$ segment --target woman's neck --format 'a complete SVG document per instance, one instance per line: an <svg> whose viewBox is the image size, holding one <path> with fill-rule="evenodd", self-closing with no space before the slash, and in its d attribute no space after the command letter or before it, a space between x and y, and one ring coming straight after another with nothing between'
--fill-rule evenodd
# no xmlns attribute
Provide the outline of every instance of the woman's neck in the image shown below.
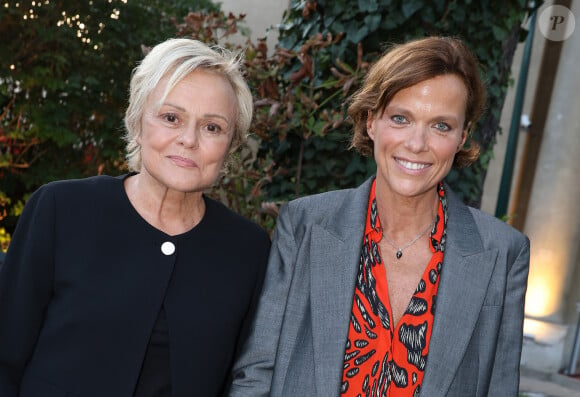
<svg viewBox="0 0 580 397"><path fill-rule="evenodd" d="M379 217L383 231L387 233L391 238L399 240L404 240L408 237L416 234L434 221L437 213L439 202L436 189L419 196L407 197L377 189L375 192Z"/></svg>
<svg viewBox="0 0 580 397"><path fill-rule="evenodd" d="M175 235L184 233L190 230L200 222L205 213L205 203L202 192L182 192L171 190L164 186L157 184L155 185L148 183L137 174L125 180L125 189L131 203L138 213L151 225L169 235Z"/></svg>

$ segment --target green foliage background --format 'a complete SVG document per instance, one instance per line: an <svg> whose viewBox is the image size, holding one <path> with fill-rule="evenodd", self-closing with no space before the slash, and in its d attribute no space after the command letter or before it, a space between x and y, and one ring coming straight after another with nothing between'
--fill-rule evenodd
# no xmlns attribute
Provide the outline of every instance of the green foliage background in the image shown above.
<svg viewBox="0 0 580 397"><path fill-rule="evenodd" d="M118 174L124 169L121 136L123 115L125 107L131 70L143 55L141 45L152 45L175 34L175 19L187 14L192 8L217 11L218 7L208 0L142 0L138 1L106 0L78 1L47 0L37 1L5 2L0 9L0 128L0 225L6 230L12 230L27 196L42 184L53 180L75 178L103 173Z"/></svg>
<svg viewBox="0 0 580 397"><path fill-rule="evenodd" d="M477 163L468 168L451 172L447 180L466 203L479 207L486 172L499 126L499 119L510 77L510 69L516 44L526 36L521 26L527 14L526 1L485 1L465 0L461 1L331 0L292 0L280 28L280 46L299 55L280 69L278 84L284 84L303 71L300 81L292 81L293 88L286 86L294 97L299 99L291 112L291 118L299 118L287 128L267 131L261 150L261 157L269 153L276 164L285 169L274 177L274 182L268 190L269 198L276 200L332 189L358 185L376 169L372 159L361 159L356 153L347 150L351 132L349 123L336 123L345 116L343 103L359 84L368 64L378 57L390 44L428 35L451 35L464 39L480 60L482 67L481 73L488 86L487 110L473 136L481 145L482 155ZM332 45L304 45L310 40L314 40L318 34L320 40L332 40Z"/></svg>
<svg viewBox="0 0 580 397"><path fill-rule="evenodd" d="M96 0L76 3L51 0L47 2L24 1L0 9L0 119L0 246L4 249L27 196L40 185L52 180L88 176L102 173L116 175L126 171L123 159L122 122L131 70L142 56L142 46L150 46L168 37L187 36L245 51L247 78L255 96L255 116L250 143L239 153L237 166L221 178L212 194L232 208L272 230L278 204L294 197L339 188L356 186L375 171L374 162L347 149L351 132L344 106L373 61L392 43L432 34L453 35L465 39L482 63L482 74L489 87L488 111L475 132L483 153L478 163L467 169L452 172L448 180L466 202L478 206L509 79L509 72L516 44L525 36L520 27L527 13L526 1L442 0L429 1L409 0L291 0L279 27L280 41L278 48L268 50L263 39L234 46L231 35L249 33L242 16L225 15L209 0L126 0Z"/></svg>

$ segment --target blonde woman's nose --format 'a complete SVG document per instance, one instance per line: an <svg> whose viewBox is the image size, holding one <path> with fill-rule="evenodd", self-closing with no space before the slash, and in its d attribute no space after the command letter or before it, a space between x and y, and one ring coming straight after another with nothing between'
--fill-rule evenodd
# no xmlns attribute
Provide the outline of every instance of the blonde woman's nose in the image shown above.
<svg viewBox="0 0 580 397"><path fill-rule="evenodd" d="M187 147L194 147L197 145L199 138L199 130L196 124L190 125L184 127L177 139L179 143Z"/></svg>

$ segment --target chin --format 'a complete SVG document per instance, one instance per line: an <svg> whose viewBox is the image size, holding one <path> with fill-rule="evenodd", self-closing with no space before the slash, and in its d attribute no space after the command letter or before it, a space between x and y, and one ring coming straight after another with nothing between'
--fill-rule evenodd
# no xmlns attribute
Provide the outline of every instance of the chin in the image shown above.
<svg viewBox="0 0 580 397"><path fill-rule="evenodd" d="M206 184L201 183L197 182L190 182L182 179L182 180L161 181L165 188L171 191L185 193L203 192L206 188Z"/></svg>
<svg viewBox="0 0 580 397"><path fill-rule="evenodd" d="M411 197L418 196L432 190L431 187L424 184L410 183L401 183L393 186L393 191L402 196ZM436 187L433 185L433 189Z"/></svg>

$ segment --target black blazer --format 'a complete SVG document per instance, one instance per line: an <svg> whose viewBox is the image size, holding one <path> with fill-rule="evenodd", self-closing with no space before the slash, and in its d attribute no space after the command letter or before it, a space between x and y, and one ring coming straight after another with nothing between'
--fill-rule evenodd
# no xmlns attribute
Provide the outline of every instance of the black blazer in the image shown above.
<svg viewBox="0 0 580 397"><path fill-rule="evenodd" d="M174 396L213 396L221 393L238 346L244 338L261 285L270 244L269 236L261 228L206 197L206 213L200 224L190 231L177 236L166 235L145 222L132 207L123 189L123 178L101 176L81 180L50 183L39 189L28 201L15 232L4 264L0 269L0 397L96 396L100 397L131 396L138 379L151 332L161 306L165 308L169 331L171 379ZM167 256L161 249L163 242L171 242L177 249Z"/></svg>

